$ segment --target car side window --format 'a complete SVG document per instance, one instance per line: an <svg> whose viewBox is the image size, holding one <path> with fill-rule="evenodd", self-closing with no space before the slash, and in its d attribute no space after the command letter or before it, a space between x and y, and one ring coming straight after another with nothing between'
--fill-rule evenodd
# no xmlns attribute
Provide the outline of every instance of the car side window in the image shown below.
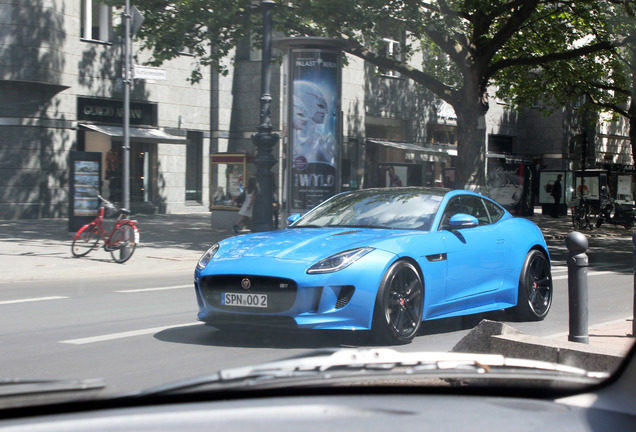
<svg viewBox="0 0 636 432"><path fill-rule="evenodd" d="M456 196L450 199L444 211L440 225L440 229L447 227L452 216L458 213L467 213L467 207L463 204L462 200L462 196Z"/></svg>
<svg viewBox="0 0 636 432"><path fill-rule="evenodd" d="M460 195L452 198L449 202L444 212L440 226L441 229L448 226L451 217L458 213L464 213L475 217L479 222L479 226L488 225L494 222L495 218L492 217L496 212L497 207L491 211L486 208L488 204L493 204L477 196L469 195ZM503 212L496 217L497 221L503 214Z"/></svg>
<svg viewBox="0 0 636 432"><path fill-rule="evenodd" d="M479 220L480 224L487 223L487 214L484 206L478 197L467 195L460 195L452 198L449 201L444 212L440 226L441 229L448 226L451 217L456 214L461 213L467 214L475 217Z"/></svg>
<svg viewBox="0 0 636 432"><path fill-rule="evenodd" d="M488 200L483 200L486 208L491 219L492 223L496 223L498 221L502 218L504 214L504 210L496 204Z"/></svg>
<svg viewBox="0 0 636 432"><path fill-rule="evenodd" d="M479 225L486 225L490 224L490 218L485 206L482 198L475 196L463 196L462 198L467 208L467 213L475 217L479 221Z"/></svg>

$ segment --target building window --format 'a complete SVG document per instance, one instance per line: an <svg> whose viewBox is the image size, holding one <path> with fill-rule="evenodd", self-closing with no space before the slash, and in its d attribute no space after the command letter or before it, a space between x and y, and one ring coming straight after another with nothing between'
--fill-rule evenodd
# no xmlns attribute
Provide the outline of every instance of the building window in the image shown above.
<svg viewBox="0 0 636 432"><path fill-rule="evenodd" d="M112 41L112 7L101 3L95 0L81 0L81 38L85 40L108 42Z"/></svg>
<svg viewBox="0 0 636 432"><path fill-rule="evenodd" d="M509 136L501 135L490 134L488 137L488 153L509 154L513 154L513 137Z"/></svg>
<svg viewBox="0 0 636 432"><path fill-rule="evenodd" d="M455 145L457 144L456 133L456 126L447 125L430 123L427 126L427 131L428 141L434 144L448 144Z"/></svg>
<svg viewBox="0 0 636 432"><path fill-rule="evenodd" d="M236 50L236 59L244 61L262 61L262 50L259 41L255 40L254 34L250 33L249 37L245 37L238 42Z"/></svg>
<svg viewBox="0 0 636 432"><path fill-rule="evenodd" d="M401 51L401 47L400 42L392 39L387 38L383 38L382 42L384 49L384 53L387 58L393 59L398 61L402 60ZM376 69L376 73L381 76L393 78L399 78L400 74L394 70L377 67Z"/></svg>
<svg viewBox="0 0 636 432"><path fill-rule="evenodd" d="M187 137L188 138L186 150L186 201L191 201L202 202L202 184L203 138L203 133L193 131L189 131Z"/></svg>

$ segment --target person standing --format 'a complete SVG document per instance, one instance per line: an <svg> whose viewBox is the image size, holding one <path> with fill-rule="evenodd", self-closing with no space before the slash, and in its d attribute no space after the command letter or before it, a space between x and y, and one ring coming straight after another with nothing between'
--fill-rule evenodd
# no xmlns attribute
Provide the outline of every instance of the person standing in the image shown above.
<svg viewBox="0 0 636 432"><path fill-rule="evenodd" d="M563 175L559 174L554 184L553 185L551 193L555 201L555 203L552 214L553 217L559 217L559 206L561 201L562 191L562 186L561 184L562 176Z"/></svg>
<svg viewBox="0 0 636 432"><path fill-rule="evenodd" d="M257 187L256 178L250 178L248 182L247 187L245 191L245 198L238 213L239 214L239 218L236 223L233 227L235 233L238 233L240 227L244 225L246 219L251 219L253 211L253 206L256 195Z"/></svg>
<svg viewBox="0 0 636 432"><path fill-rule="evenodd" d="M395 172L395 168L391 165L388 169L388 173L390 185L392 187L402 187L402 182L400 178Z"/></svg>

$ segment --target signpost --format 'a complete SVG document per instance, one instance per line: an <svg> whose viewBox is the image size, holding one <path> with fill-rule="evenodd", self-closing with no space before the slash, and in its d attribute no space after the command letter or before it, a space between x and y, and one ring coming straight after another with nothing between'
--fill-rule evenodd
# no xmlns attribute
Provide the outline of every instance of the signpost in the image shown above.
<svg viewBox="0 0 636 432"><path fill-rule="evenodd" d="M123 79L124 87L124 102L122 160L122 207L130 210L130 135L129 131L130 123L130 88L132 83L131 72L132 37L139 29L143 21L143 17L135 6L131 10L130 0L125 0L124 23L124 75Z"/></svg>

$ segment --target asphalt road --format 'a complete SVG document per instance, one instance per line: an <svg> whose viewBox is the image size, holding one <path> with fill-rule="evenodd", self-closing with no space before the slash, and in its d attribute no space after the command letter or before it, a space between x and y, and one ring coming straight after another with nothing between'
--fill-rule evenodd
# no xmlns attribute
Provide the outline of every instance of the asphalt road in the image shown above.
<svg viewBox="0 0 636 432"><path fill-rule="evenodd" d="M103 378L107 384L106 394L128 392L213 372L219 369L257 363L299 354L316 348L367 345L367 339L362 334L330 332L238 332L226 333L204 326L196 321L196 301L193 293L192 272L183 270L154 275L134 275L92 278L74 276L48 281L0 282L0 337L2 374L6 378ZM591 238L588 253L590 264L588 271L590 326L632 316L633 296L632 243L630 238ZM562 240L551 241L555 295L550 315L542 322L510 322L511 326L527 334L547 336L568 332L568 320L566 251ZM426 322L413 344L394 348L405 351L448 351L483 318L507 321L509 316L501 312L475 316Z"/></svg>

